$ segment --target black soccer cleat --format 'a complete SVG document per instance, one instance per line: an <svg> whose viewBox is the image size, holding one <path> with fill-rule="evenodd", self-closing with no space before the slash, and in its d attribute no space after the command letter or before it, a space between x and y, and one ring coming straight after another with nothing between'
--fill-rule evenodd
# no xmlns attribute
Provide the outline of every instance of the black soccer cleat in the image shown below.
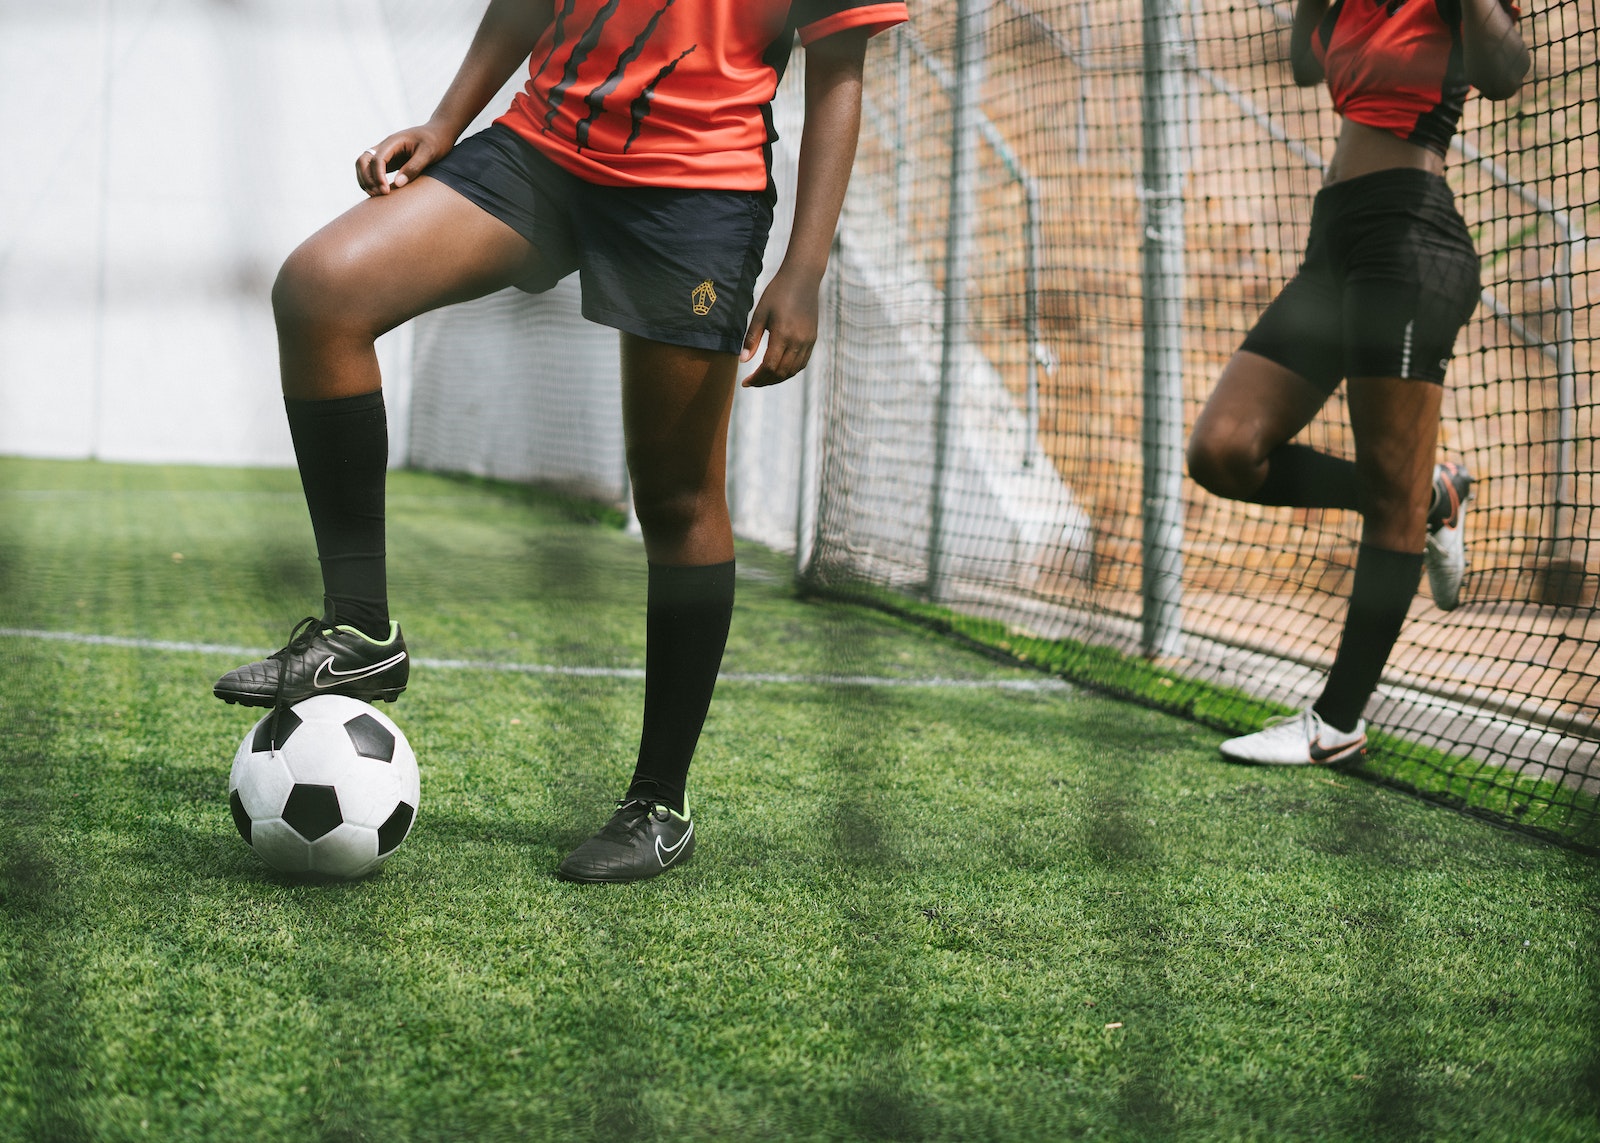
<svg viewBox="0 0 1600 1143"><path fill-rule="evenodd" d="M688 816L679 814L668 806L641 798L626 798L618 802L616 811L605 827L571 853L558 867L557 876L563 880L579 882L629 882L647 879L688 862L694 850L694 825Z"/></svg>
<svg viewBox="0 0 1600 1143"><path fill-rule="evenodd" d="M409 656L398 624L391 622L389 638L381 643L350 626L327 627L321 619L309 616L296 626L286 647L266 658L229 671L214 685L214 694L227 703L261 707L289 706L318 694L338 694L368 702L379 700L393 702L405 689L409 674Z"/></svg>

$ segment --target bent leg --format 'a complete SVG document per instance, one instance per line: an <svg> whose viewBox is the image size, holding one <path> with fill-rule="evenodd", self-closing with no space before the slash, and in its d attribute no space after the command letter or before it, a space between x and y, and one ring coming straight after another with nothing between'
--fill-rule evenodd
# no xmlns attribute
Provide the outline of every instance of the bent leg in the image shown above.
<svg viewBox="0 0 1600 1143"><path fill-rule="evenodd" d="M376 640L390 638L386 583L384 487L388 455L388 431L374 341L379 335L421 312L504 287L529 268L537 254L520 234L440 182L424 177L400 191L363 201L308 239L286 261L272 290L286 409L323 574L325 622L350 625Z"/></svg>
<svg viewBox="0 0 1600 1143"><path fill-rule="evenodd" d="M623 407L629 469L649 564L645 706L639 754L628 795L663 802L683 813L687 773L709 706L728 633L734 597L733 540L725 493L726 440L737 366L733 355L671 346L623 334Z"/></svg>
<svg viewBox="0 0 1600 1143"><path fill-rule="evenodd" d="M478 297L512 284L534 268L538 254L518 232L442 183L425 176L397 192L364 200L304 241L285 261L272 290L284 394L299 399L331 399L375 391L381 385L373 343L379 335L428 310Z"/></svg>
<svg viewBox="0 0 1600 1143"><path fill-rule="evenodd" d="M1279 499L1258 500L1263 492L1277 491L1269 486L1277 461L1308 463L1298 453L1322 454L1299 448L1292 455L1280 452L1325 405L1327 394L1295 372L1259 354L1241 349L1229 360L1195 424L1189 441L1187 461L1191 477L1212 493L1232 499L1276 503ZM1304 475L1331 477L1336 488L1343 488L1347 474L1337 466L1349 463L1325 457L1334 466L1326 473ZM1315 483L1311 480L1287 481L1280 471L1276 484ZM1306 495L1319 495L1313 488Z"/></svg>
<svg viewBox="0 0 1600 1143"><path fill-rule="evenodd" d="M1378 682L1420 582L1442 387L1428 382L1393 378L1354 378L1349 381L1350 412L1365 495L1363 531L1346 618L1335 660L1315 710L1327 723L1343 731L1354 730Z"/></svg>

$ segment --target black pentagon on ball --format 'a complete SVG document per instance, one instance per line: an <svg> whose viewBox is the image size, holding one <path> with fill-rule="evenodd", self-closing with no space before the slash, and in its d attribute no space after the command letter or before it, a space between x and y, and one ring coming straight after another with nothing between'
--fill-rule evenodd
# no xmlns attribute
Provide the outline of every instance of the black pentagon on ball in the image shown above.
<svg viewBox="0 0 1600 1143"><path fill-rule="evenodd" d="M251 844L252 834L252 822L243 805L242 800L237 790L232 790L229 797L231 811L234 822L239 833L247 844Z"/></svg>
<svg viewBox="0 0 1600 1143"><path fill-rule="evenodd" d="M380 856L386 855L395 849L406 836L410 827L415 811L413 807L401 801L385 822L378 829L379 847L378 851Z"/></svg>
<svg viewBox="0 0 1600 1143"><path fill-rule="evenodd" d="M290 736L303 722L291 708L281 707L266 717L257 725L252 742L252 751L259 753L282 748Z"/></svg>
<svg viewBox="0 0 1600 1143"><path fill-rule="evenodd" d="M396 749L394 735L369 713L364 713L344 723L344 727L358 755L391 763Z"/></svg>
<svg viewBox="0 0 1600 1143"><path fill-rule="evenodd" d="M316 841L339 826L343 821L336 790L333 786L296 783L285 802L282 814L283 820L302 837L308 841Z"/></svg>

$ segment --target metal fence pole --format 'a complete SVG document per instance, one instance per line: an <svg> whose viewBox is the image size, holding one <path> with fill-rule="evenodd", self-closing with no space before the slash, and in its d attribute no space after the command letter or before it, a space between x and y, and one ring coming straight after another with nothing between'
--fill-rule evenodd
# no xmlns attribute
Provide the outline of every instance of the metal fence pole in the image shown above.
<svg viewBox="0 0 1600 1143"><path fill-rule="evenodd" d="M1182 37L1180 0L1143 0L1143 212L1142 273L1144 345L1143 392L1143 595L1142 652L1152 657L1179 654L1182 643L1183 506L1182 499L1183 410L1182 403L1183 300L1185 291L1183 183L1187 167L1186 72L1190 54Z"/></svg>
<svg viewBox="0 0 1600 1143"><path fill-rule="evenodd" d="M1056 364L1053 352L1043 340L1039 328L1039 269L1041 262L1041 197L1038 185L1000 130L980 107L970 111L979 139L988 144L1012 181L1017 185L1024 199L1024 320L1027 343L1026 386L1027 443L1022 467L1030 467L1035 454L1039 452L1039 374L1052 375ZM901 38L955 103L962 82L920 43L909 29L901 28ZM1054 36L1052 30L1035 16L1029 16L1030 23L1043 34ZM1025 13L1016 0L1006 0L1013 10Z"/></svg>
<svg viewBox="0 0 1600 1143"><path fill-rule="evenodd" d="M1041 452L1040 435L1040 372L1052 359L1049 348L1041 338L1038 300L1040 251L1040 211L1038 190L1032 179L1025 176L1021 180L1024 192L1025 212L1025 332L1027 339L1027 359L1025 400L1027 436L1023 462L1024 467L1031 467L1035 454Z"/></svg>
<svg viewBox="0 0 1600 1143"><path fill-rule="evenodd" d="M906 125L910 120L912 111L910 86L911 48L909 30L903 26L893 29L896 82L896 112L891 121L891 145L894 156L894 172L896 223L904 234L910 234L911 202L910 193L912 176L910 159L907 152Z"/></svg>
<svg viewBox="0 0 1600 1143"><path fill-rule="evenodd" d="M1080 17L1079 37L1076 61L1079 73L1076 137L1076 160L1079 167L1087 166L1089 151L1088 128L1088 110L1090 99L1091 18L1089 3L1085 0L1079 5Z"/></svg>
<svg viewBox="0 0 1600 1143"><path fill-rule="evenodd" d="M942 344L936 413L926 585L928 599L938 599L943 591L943 565L946 536L946 484L954 414L953 404L968 315L968 286L977 202L979 116L985 65L985 34L991 0L959 0L955 54L955 81L951 95L951 158L946 237Z"/></svg>
<svg viewBox="0 0 1600 1143"><path fill-rule="evenodd" d="M1572 267L1573 237L1570 232L1562 233L1556 251L1554 280L1556 297L1557 434L1549 526L1540 591L1543 602L1567 606L1583 603L1586 552L1575 552L1574 538L1577 514L1576 473L1577 400L1573 310Z"/></svg>

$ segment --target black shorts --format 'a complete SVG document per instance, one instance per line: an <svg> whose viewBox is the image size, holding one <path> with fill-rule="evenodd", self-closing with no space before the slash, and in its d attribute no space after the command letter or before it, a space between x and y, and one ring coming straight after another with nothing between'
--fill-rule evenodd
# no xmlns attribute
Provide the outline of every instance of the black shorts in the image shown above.
<svg viewBox="0 0 1600 1143"><path fill-rule="evenodd" d="M575 270L580 274L583 315L591 321L660 342L736 354L742 347L773 212L773 194L766 192L606 186L590 183L562 169L507 127L497 124L465 139L425 171L512 227L532 244L540 259L537 271L515 285L530 293L546 292Z"/></svg>
<svg viewBox="0 0 1600 1143"><path fill-rule="evenodd" d="M1276 361L1331 394L1345 377L1400 377L1442 383L1460 330L1474 311L1480 296L1479 263L1471 238L1443 178L1418 169L1381 170L1324 188L1316 195L1304 263L1247 335L1241 348Z"/></svg>

